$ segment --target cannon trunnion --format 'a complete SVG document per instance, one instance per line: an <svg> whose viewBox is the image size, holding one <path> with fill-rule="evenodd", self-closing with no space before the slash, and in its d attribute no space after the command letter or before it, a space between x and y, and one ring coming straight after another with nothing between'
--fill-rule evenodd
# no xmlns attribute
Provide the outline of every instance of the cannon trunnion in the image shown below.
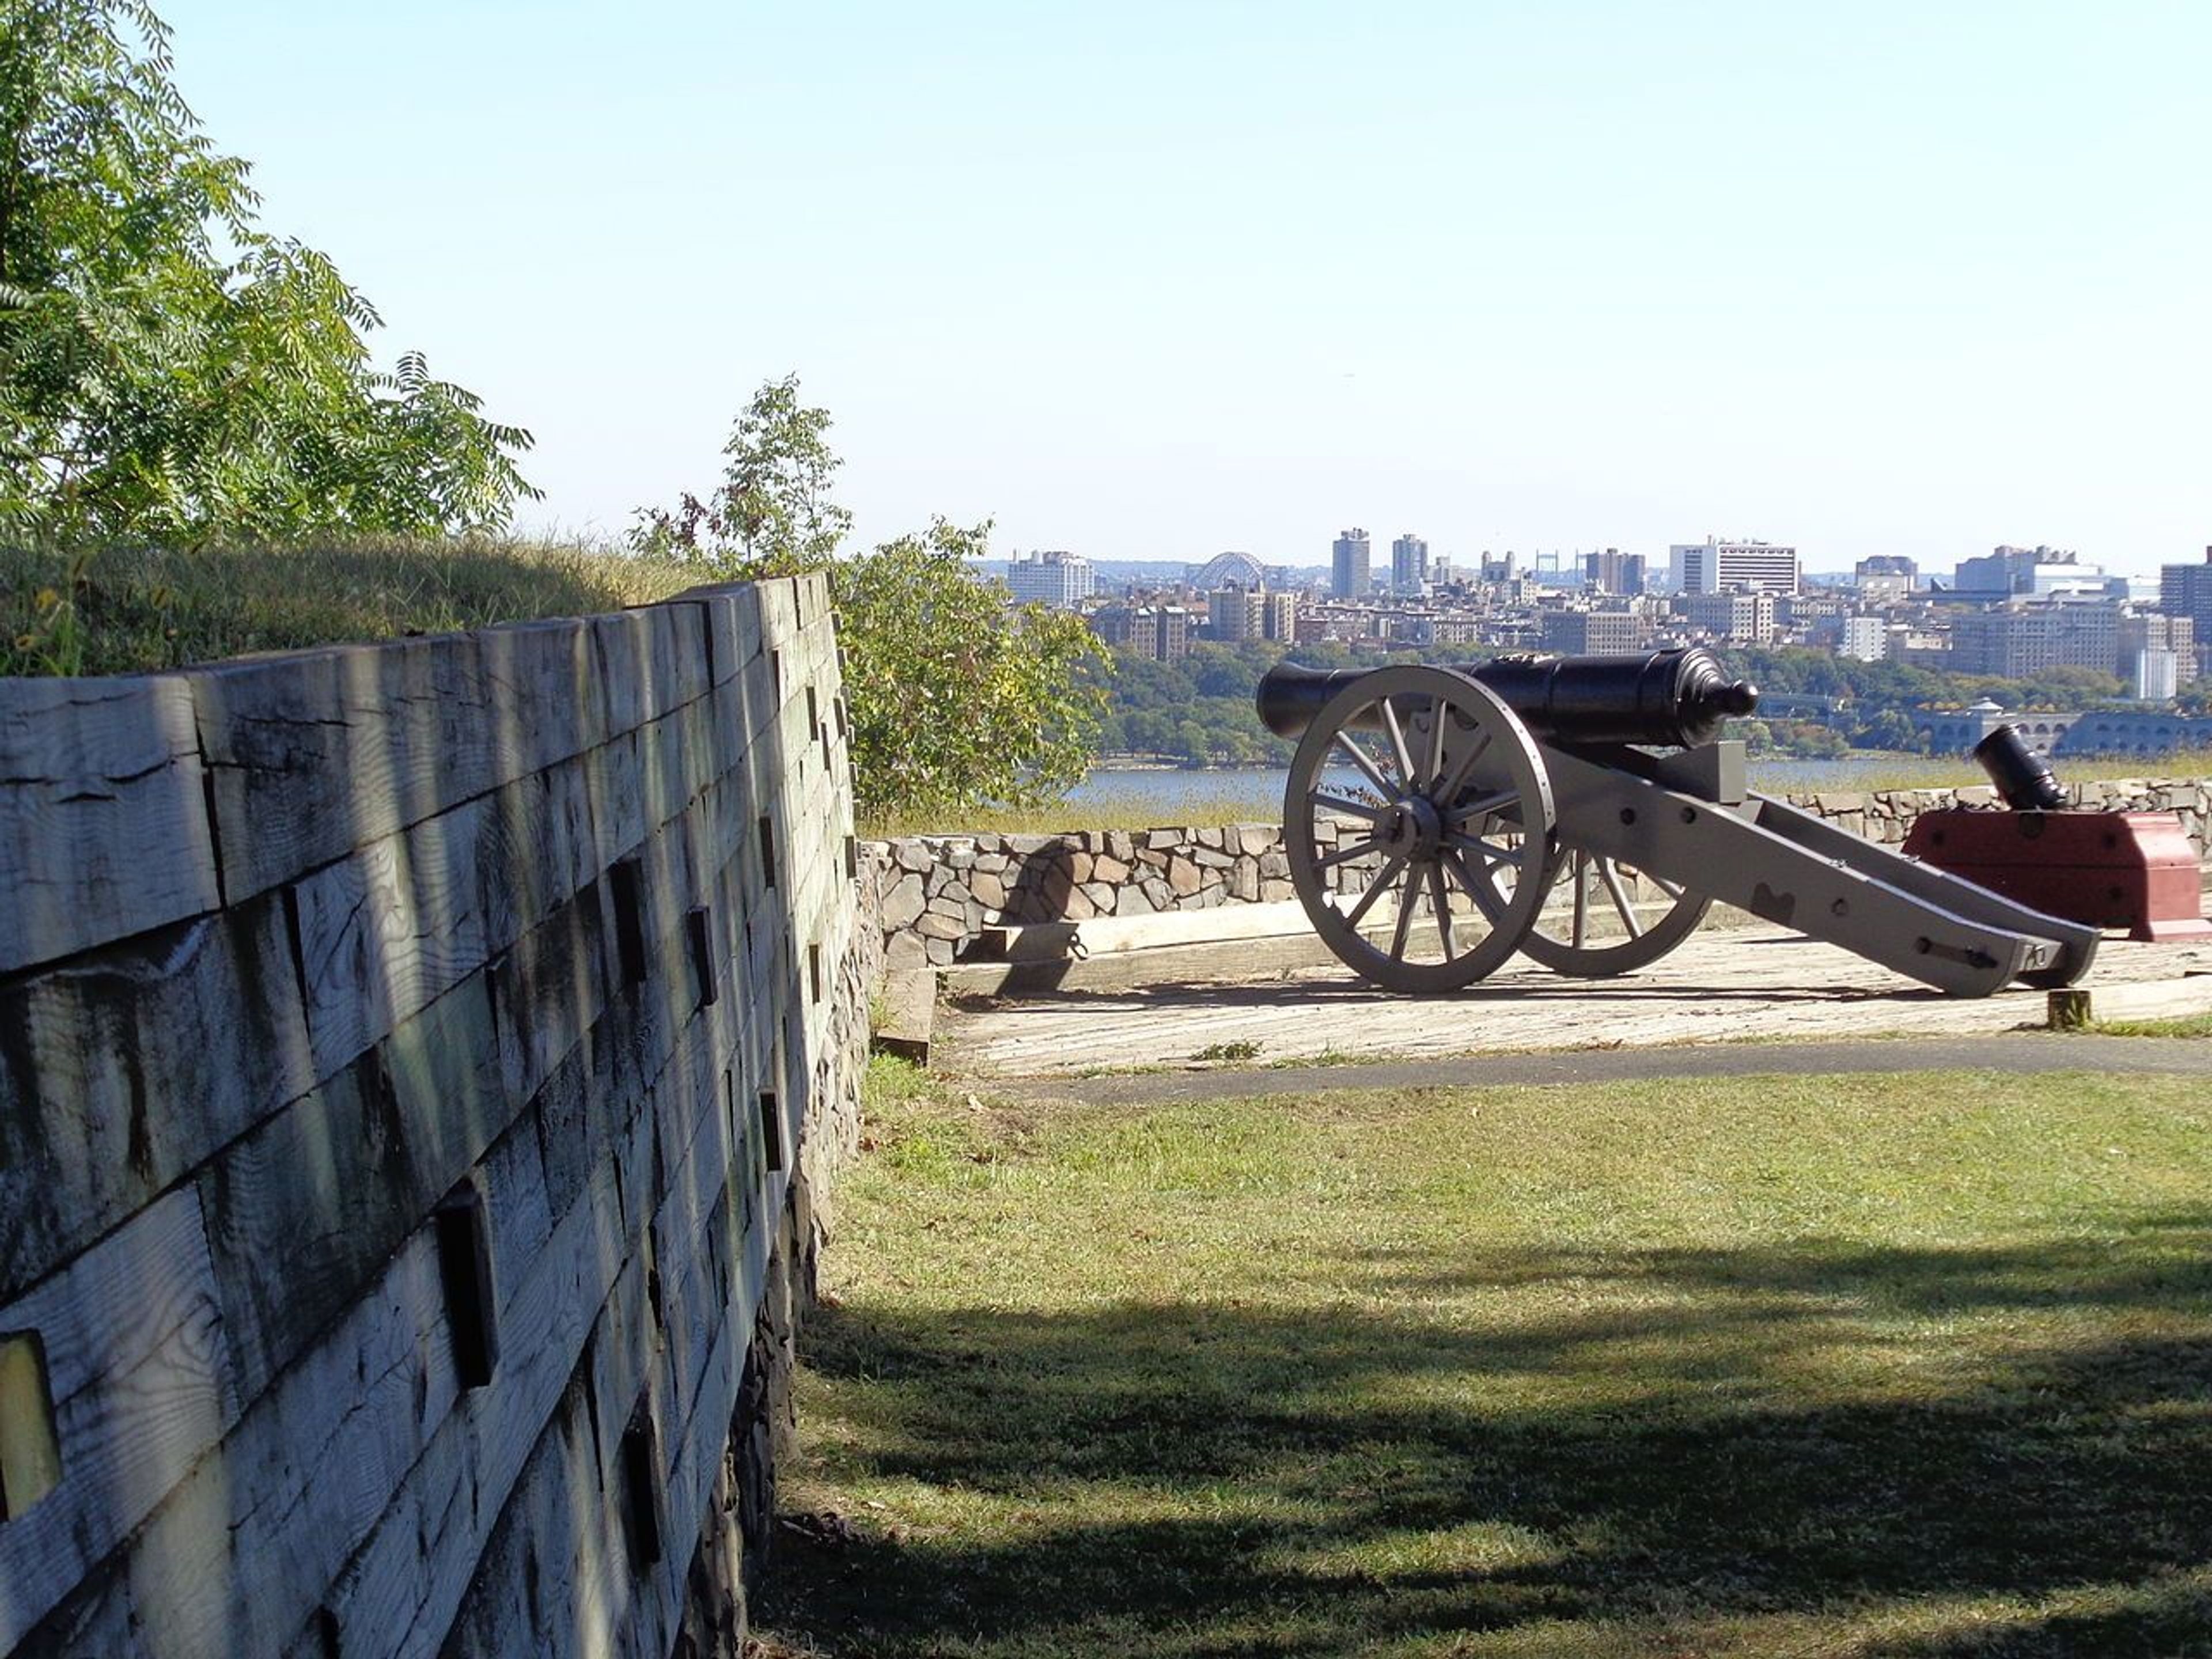
<svg viewBox="0 0 2212 1659"><path fill-rule="evenodd" d="M1614 657L1511 657L1457 668L1406 665L1336 673L1280 664L1261 680L1256 706L1270 730L1300 739L1285 793L1285 836L1294 886L1317 932L1347 965L1388 989L1430 993L1462 988L1493 971L1517 950L1563 974L1602 977L1648 964L1689 936L1716 898L1844 947L1952 994L1986 995L2016 978L2051 986L2074 982L2094 957L2097 930L2051 918L1860 839L1744 787L1741 744L1714 739L1727 719L1756 707L1756 688L1728 677L1711 653L1694 648Z"/></svg>

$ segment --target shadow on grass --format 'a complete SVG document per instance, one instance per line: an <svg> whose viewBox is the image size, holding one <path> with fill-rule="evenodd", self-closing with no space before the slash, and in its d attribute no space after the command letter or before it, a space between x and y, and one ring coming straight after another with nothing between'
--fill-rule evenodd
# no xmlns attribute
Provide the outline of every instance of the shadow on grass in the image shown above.
<svg viewBox="0 0 2212 1659"><path fill-rule="evenodd" d="M871 1533L836 1551L787 1550L763 1608L772 1626L814 1632L836 1655L1118 1651L1182 1656L1446 1650L1470 1632L1491 1632L1496 1652L1701 1652L1697 1631L1787 1620L1788 1644L1730 1649L1924 1659L1976 1654L2212 1654L2212 1215L2177 1213L2129 1220L2110 1244L2068 1239L1963 1251L1848 1248L1584 1253L1468 1250L1443 1263L1400 1252L1304 1266L1310 1280L1339 1270L1352 1297L1309 1313L1198 1301L1039 1316L977 1308L922 1318L878 1304L822 1312L809 1352L857 1446L840 1474L981 1495L1004 1515L964 1541L949 1527L896 1543ZM1938 1604L1975 1598L2064 1601L2007 1622L1946 1621ZM1845 1382L1806 1362L1842 1346L1860 1357ZM1851 1621L1919 1605L1898 1625Z"/></svg>

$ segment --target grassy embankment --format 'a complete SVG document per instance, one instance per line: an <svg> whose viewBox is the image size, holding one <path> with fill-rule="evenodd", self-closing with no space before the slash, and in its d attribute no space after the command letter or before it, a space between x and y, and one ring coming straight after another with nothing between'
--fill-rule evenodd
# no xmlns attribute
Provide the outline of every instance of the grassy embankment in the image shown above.
<svg viewBox="0 0 2212 1659"><path fill-rule="evenodd" d="M1933 1074L1373 1094L1127 1109L1001 1109L879 1068L866 1155L842 1191L830 1292L807 1334L799 1468L783 1487L789 1526L761 1618L769 1655L983 1656L1772 1656L2158 1655L2204 1652L2212 1630L2212 1109L2197 1079Z"/></svg>
<svg viewBox="0 0 2212 1659"><path fill-rule="evenodd" d="M0 675L129 673L169 668L249 653L471 629L503 622L607 611L666 597L702 579L692 569L551 543L485 539L440 543L365 539L300 548L114 549L75 562L55 554L0 547Z"/></svg>

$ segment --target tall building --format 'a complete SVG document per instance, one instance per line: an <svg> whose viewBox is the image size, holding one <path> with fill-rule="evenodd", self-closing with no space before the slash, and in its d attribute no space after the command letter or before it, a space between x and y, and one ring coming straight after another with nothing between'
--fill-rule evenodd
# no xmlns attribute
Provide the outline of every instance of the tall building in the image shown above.
<svg viewBox="0 0 2212 1659"><path fill-rule="evenodd" d="M1356 527L1341 532L1333 545L1331 595L1340 599L1364 598L1370 588L1370 542L1367 530Z"/></svg>
<svg viewBox="0 0 2212 1659"><path fill-rule="evenodd" d="M1777 594L1797 592L1801 572L1797 549L1758 542L1723 542L1710 538L1703 544L1671 544L1670 554L1679 591L1683 593L1717 593L1740 590Z"/></svg>
<svg viewBox="0 0 2212 1659"><path fill-rule="evenodd" d="M1060 608L1072 608L1097 592L1096 571L1087 560L1063 550L1017 554L1009 564L1007 582L1016 601L1040 603Z"/></svg>
<svg viewBox="0 0 2212 1659"><path fill-rule="evenodd" d="M1954 568L1954 588L1961 592L2042 595L2072 592L2102 592L2108 580L2099 566L2082 563L2075 552L2055 550L2045 544L2028 549L2000 544L1988 556L1960 561Z"/></svg>
<svg viewBox="0 0 2212 1659"><path fill-rule="evenodd" d="M1426 541L1408 532L1401 533L1392 544L1392 586L1401 593L1418 592L1429 578L1429 548Z"/></svg>
<svg viewBox="0 0 2212 1659"><path fill-rule="evenodd" d="M1645 588L1645 559L1642 554L1622 554L1618 549L1611 548L1583 556L1583 571L1586 586L1598 592L1613 595L1632 596L1643 594Z"/></svg>
<svg viewBox="0 0 2212 1659"><path fill-rule="evenodd" d="M1674 600L1675 608L1693 630L1713 638L1738 640L1753 644L1770 643L1775 634L1775 600L1772 592L1739 589L1719 592L1686 591Z"/></svg>
<svg viewBox="0 0 2212 1659"><path fill-rule="evenodd" d="M2019 678L2057 666L2082 666L2112 674L2118 659L2119 606L2105 601L2045 598L2019 599L1990 609L1961 612L1952 623L1952 668L1954 672Z"/></svg>
<svg viewBox="0 0 2212 1659"><path fill-rule="evenodd" d="M1881 661L1887 655L1889 629L1882 617L1872 616L1848 616L1842 618L1838 636L1838 654L1847 659L1866 662Z"/></svg>
<svg viewBox="0 0 2212 1659"><path fill-rule="evenodd" d="M2148 611L2120 616L2117 629L2118 674L2137 688L2135 696L2140 701L2162 701L2173 696L2179 687L2195 681L2199 672L2197 627L2191 617ZM2173 685L2161 691L2149 691L2142 688L2160 684L2169 673Z"/></svg>
<svg viewBox="0 0 2212 1659"><path fill-rule="evenodd" d="M1561 610L1544 611L1541 617L1543 648L1547 651L1575 655L1625 653L1641 650L1649 640L1646 618L1629 611Z"/></svg>
<svg viewBox="0 0 2212 1659"><path fill-rule="evenodd" d="M2212 547L2206 547L2204 562L2197 565L2179 564L2161 566L2159 610L2168 617L2189 619L2193 624L2195 639L2200 643L2212 640Z"/></svg>
<svg viewBox="0 0 2212 1659"><path fill-rule="evenodd" d="M1903 602L1917 586L1918 574L1917 564L1911 558L1895 556L1876 556L1857 561L1853 575L1863 601L1877 605Z"/></svg>

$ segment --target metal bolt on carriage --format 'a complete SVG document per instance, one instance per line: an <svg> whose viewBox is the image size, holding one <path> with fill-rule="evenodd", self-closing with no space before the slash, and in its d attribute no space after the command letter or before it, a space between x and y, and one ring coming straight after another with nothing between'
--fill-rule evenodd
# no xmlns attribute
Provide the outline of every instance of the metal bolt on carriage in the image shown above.
<svg viewBox="0 0 2212 1659"><path fill-rule="evenodd" d="M1742 743L1719 737L1728 718L1752 713L1759 694L1700 647L1617 656L1507 656L1475 665L1328 672L1280 663L1262 678L1255 698L1261 720L1276 734L1299 739L1285 790L1283 829L1294 887L1315 929L1340 961L1380 988L1416 994L1456 991L1483 979L1517 951L1565 975L1603 978L1650 965L1689 937L1717 900L1834 945L1952 995L1984 996L2016 980L2043 988L2073 984L2093 963L2100 935L2095 927L2051 917L1852 835L1746 787Z"/></svg>

